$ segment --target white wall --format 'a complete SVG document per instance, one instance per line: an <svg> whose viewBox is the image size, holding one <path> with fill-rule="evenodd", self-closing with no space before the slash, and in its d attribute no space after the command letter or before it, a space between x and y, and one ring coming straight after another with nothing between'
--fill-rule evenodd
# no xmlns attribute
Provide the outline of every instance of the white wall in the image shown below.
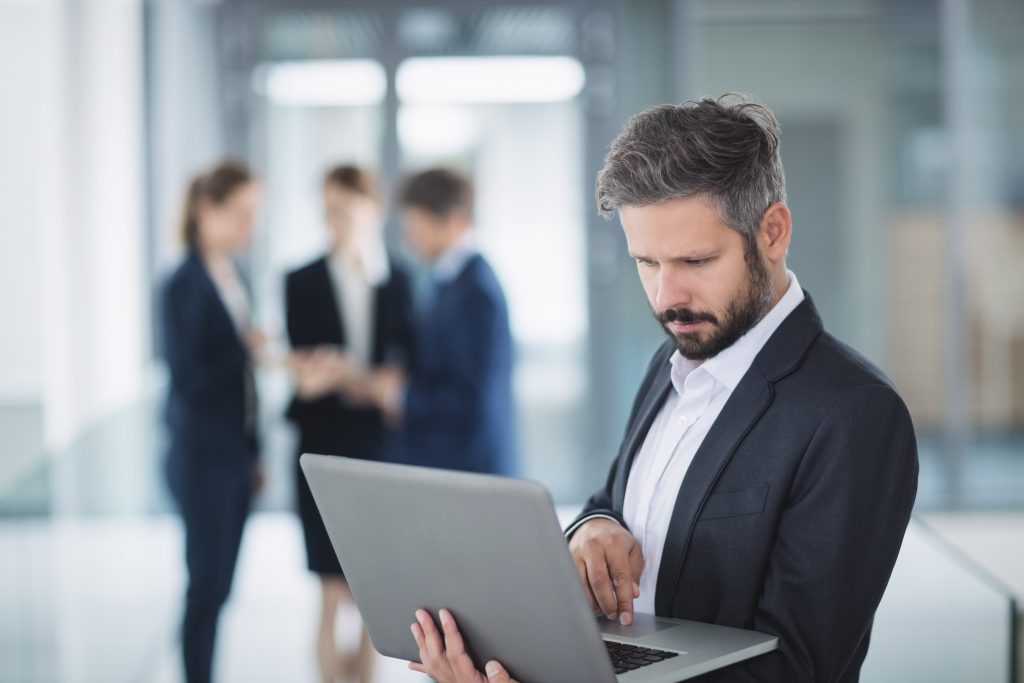
<svg viewBox="0 0 1024 683"><path fill-rule="evenodd" d="M94 0L88 3L53 0L4 0L0 5L1 83L18 97L5 97L0 105L0 189L6 213L0 245L0 314L5 323L0 345L0 399L17 397L42 403L46 444L54 450L69 442L92 421L119 408L138 395L148 358L147 299L143 265L144 251L142 141L143 102L141 0Z"/></svg>
<svg viewBox="0 0 1024 683"><path fill-rule="evenodd" d="M178 233L178 225L184 193L191 178L199 171L219 161L224 149L220 109L221 89L219 84L215 34L216 3L172 0L148 3L152 19L149 52L151 58L152 134L150 141L151 168L153 175L153 209L155 240L154 266L159 275L180 257L182 249Z"/></svg>
<svg viewBox="0 0 1024 683"><path fill-rule="evenodd" d="M823 8L821 16L805 22L767 21L757 11L758 4L745 0L701 4L694 16L701 22L701 41L696 51L695 88L678 99L736 91L754 94L775 111L783 130L782 146L785 157L787 121L796 119L834 121L841 127L840 154L845 163L840 172L843 191L838 200L844 272L837 290L843 293L843 316L834 320L833 331L867 355L884 363L884 326L875 323L885 292L885 239L887 197L884 177L877 170L885 167L887 106L891 103L887 89L884 22L870 3L843 2L841 15ZM817 226L801 224L799 215L794 217L794 240L800 240L800 232L815 230Z"/></svg>
<svg viewBox="0 0 1024 683"><path fill-rule="evenodd" d="M42 401L43 382L42 321L39 266L40 240L39 227L44 204L37 182L42 173L37 141L27 133L42 114L43 86L25 64L45 65L48 56L37 37L45 27L45 15L29 0L0 2L0 81L6 94L0 101L0 198L4 216L0 224L0 369L0 405L37 405Z"/></svg>

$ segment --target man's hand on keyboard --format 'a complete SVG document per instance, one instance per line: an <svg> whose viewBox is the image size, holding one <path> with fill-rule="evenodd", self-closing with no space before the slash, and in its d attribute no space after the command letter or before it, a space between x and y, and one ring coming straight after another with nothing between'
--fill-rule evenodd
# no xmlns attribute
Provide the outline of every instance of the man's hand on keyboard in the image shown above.
<svg viewBox="0 0 1024 683"><path fill-rule="evenodd" d="M596 516L579 527L570 539L569 548L585 591L595 612L599 611L611 619L618 619L622 625L630 625L633 617L633 600L639 596L639 584L644 564L642 551L636 540L628 530L614 520Z"/></svg>

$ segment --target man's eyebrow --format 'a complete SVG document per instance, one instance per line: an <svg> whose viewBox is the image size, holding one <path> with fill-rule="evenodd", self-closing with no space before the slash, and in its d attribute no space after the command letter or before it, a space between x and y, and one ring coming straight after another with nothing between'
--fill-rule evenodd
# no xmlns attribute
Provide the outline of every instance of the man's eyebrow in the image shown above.
<svg viewBox="0 0 1024 683"><path fill-rule="evenodd" d="M688 254L673 257L669 260L676 261L683 261L706 260L718 256L721 252L718 248L701 252L692 252Z"/></svg>
<svg viewBox="0 0 1024 683"><path fill-rule="evenodd" d="M670 257L666 260L673 262L701 260L705 260L719 256L722 251L718 249L713 249L706 251L698 251ZM628 251L630 258L637 260L654 260L651 257Z"/></svg>

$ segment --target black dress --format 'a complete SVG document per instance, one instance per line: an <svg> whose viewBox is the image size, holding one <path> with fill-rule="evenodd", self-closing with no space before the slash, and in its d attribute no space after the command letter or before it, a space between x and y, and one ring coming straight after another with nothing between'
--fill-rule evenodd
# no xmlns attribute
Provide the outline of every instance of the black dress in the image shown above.
<svg viewBox="0 0 1024 683"><path fill-rule="evenodd" d="M308 401L294 396L286 415L299 429L299 446L295 461L295 478L298 509L303 528L309 570L322 575L344 575L331 544L305 478L298 465L298 455L307 452L375 460L391 459L389 454L394 445L378 410L350 405L339 395L331 395ZM288 274L286 278L286 314L288 335L292 348L297 350L310 349L318 345L347 346L347 334L326 258L321 258ZM412 347L413 313L409 280L404 270L391 261L389 279L373 289L374 326L371 341L371 361L374 366L392 363L405 364Z"/></svg>

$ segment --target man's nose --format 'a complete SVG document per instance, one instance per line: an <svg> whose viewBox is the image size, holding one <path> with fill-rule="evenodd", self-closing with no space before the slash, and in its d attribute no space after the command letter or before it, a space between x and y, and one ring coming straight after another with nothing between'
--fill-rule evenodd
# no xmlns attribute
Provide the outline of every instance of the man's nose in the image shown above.
<svg viewBox="0 0 1024 683"><path fill-rule="evenodd" d="M684 275L671 268L662 268L659 276L658 289L655 304L659 312L672 308L689 306L692 300L692 293Z"/></svg>

